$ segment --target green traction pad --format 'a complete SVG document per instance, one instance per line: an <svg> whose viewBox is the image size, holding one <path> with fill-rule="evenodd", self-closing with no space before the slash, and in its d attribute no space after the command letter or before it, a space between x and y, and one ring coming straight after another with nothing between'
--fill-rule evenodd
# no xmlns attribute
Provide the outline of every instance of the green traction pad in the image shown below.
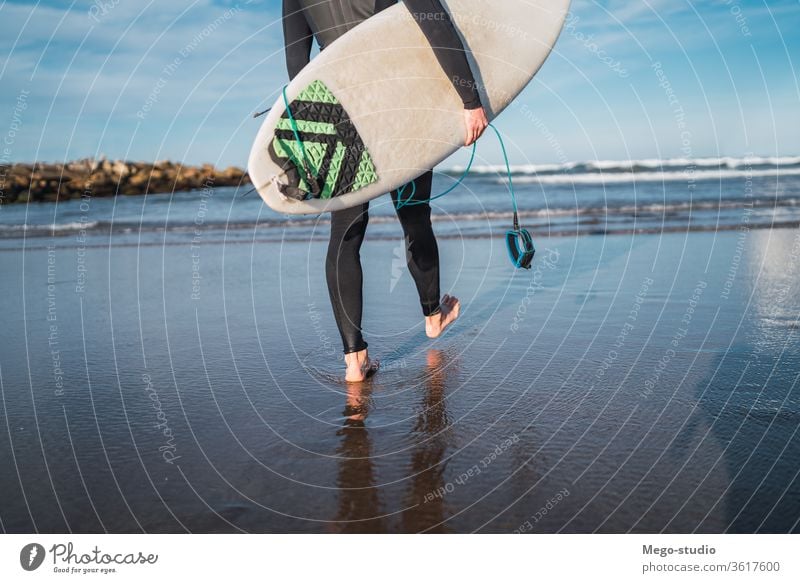
<svg viewBox="0 0 800 583"><path fill-rule="evenodd" d="M301 199L311 197L305 193L319 192L318 197L325 199L356 191L378 180L373 162L347 113L323 82L315 80L302 91L289 105L302 145L298 144L294 134L288 112L284 113L277 123L274 137L268 148L271 159L285 171L289 180L288 188L281 190L288 196ZM311 185L306 178L303 160L303 149L316 183Z"/></svg>

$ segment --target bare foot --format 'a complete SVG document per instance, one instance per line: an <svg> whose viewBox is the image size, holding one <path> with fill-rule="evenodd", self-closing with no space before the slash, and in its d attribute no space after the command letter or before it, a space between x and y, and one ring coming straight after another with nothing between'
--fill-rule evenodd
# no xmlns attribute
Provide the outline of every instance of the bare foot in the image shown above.
<svg viewBox="0 0 800 583"><path fill-rule="evenodd" d="M373 375L379 369L379 363L370 360L367 349L358 352L345 354L346 373L344 378L348 382L362 382Z"/></svg>
<svg viewBox="0 0 800 583"><path fill-rule="evenodd" d="M445 293L440 304L440 311L436 314L425 318L426 335L430 338L436 338L441 335L444 330L458 318L460 309L460 303L458 299Z"/></svg>

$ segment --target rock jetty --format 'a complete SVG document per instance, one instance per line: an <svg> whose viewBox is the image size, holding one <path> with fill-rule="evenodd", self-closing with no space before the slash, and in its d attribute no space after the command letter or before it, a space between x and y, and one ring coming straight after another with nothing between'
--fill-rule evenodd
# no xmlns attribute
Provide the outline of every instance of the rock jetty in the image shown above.
<svg viewBox="0 0 800 583"><path fill-rule="evenodd" d="M142 162L114 161L100 158L80 160L66 163L18 163L0 166L0 204L64 200L85 197L103 197L119 195L138 195L148 193L167 193L223 186L239 186L251 182L243 169L231 166L221 171L209 163L198 166L189 166L167 161L151 163Z"/></svg>

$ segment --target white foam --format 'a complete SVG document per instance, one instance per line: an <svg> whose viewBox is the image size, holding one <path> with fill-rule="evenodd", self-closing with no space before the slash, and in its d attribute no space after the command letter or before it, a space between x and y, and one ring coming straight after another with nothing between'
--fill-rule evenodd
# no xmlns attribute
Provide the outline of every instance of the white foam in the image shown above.
<svg viewBox="0 0 800 583"><path fill-rule="evenodd" d="M531 183L554 184L602 184L648 182L664 182L717 180L735 178L800 175L800 168L780 169L747 170L706 170L659 172L619 172L613 173L593 172L574 174L557 174L516 176L513 180L517 184ZM507 179L503 177L497 179L498 183L507 184Z"/></svg>
<svg viewBox="0 0 800 583"><path fill-rule="evenodd" d="M96 221L87 221L85 222L79 222L40 224L0 224L0 231L72 231L89 230L100 224Z"/></svg>
<svg viewBox="0 0 800 583"><path fill-rule="evenodd" d="M579 162L516 165L512 165L511 169L514 174L529 175L545 173L569 173L578 168L586 168L593 170L623 173L637 168L660 169L677 171L698 168L742 169L747 170L755 166L773 166L777 168L800 165L800 156L786 156L784 157L715 157L691 159L685 158L624 160L594 160ZM505 165L481 165L472 167L470 173L475 174L505 174L506 170ZM451 173L463 173L465 166L455 166L451 169ZM583 172L573 172L578 175Z"/></svg>

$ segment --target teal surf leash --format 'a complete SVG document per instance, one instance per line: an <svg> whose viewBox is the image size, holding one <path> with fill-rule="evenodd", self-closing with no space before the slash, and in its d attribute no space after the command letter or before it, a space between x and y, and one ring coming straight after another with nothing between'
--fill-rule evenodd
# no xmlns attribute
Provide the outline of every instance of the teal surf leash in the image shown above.
<svg viewBox="0 0 800 583"><path fill-rule="evenodd" d="M286 93L287 84L282 87L282 96L285 108L296 145L297 145L301 155L301 160L305 174L306 183L312 188L312 194L319 194L319 188L314 175L311 171L311 164L309 160L302 140L300 139L298 126L292 112ZM252 118L257 118L269 112L273 108L254 113ZM249 190L239 197L244 198L259 188L254 187Z"/></svg>
<svg viewBox="0 0 800 583"><path fill-rule="evenodd" d="M519 224L517 203L509 160L502 136L499 131L493 124L489 123L489 127L494 131L500 144L504 160L513 210L513 226L505 233L506 245L510 260L516 268L530 269L535 252L535 247L530 233ZM456 182L449 188L443 192L422 201L413 200L416 192L415 180L397 189L397 196L396 209L398 210L406 206L425 204L449 194L465 180L469 173L475 158L477 141L472 146L471 156L465 170ZM405 191L410 186L411 191L407 197L403 198Z"/></svg>
<svg viewBox="0 0 800 583"><path fill-rule="evenodd" d="M464 181L468 175L474 160L476 152L477 141L472 144L471 157L464 171L457 181L449 188L443 192L422 201L417 201L413 200L416 189L415 181L408 183L397 190L397 198L396 209L398 210L406 206L412 206L421 204L425 204L442 197L450 193ZM411 192L407 198L403 200L402 196L406 188L411 184Z"/></svg>
<svg viewBox="0 0 800 583"><path fill-rule="evenodd" d="M509 187L513 208L513 228L506 232L506 244L510 259L516 268L530 269L533 258L535 254L535 248L530 233L525 229L520 227L518 216L518 210L508 155L501 134L494 125L490 123L489 125L494 131L500 144L505 163Z"/></svg>
<svg viewBox="0 0 800 583"><path fill-rule="evenodd" d="M319 186L314 175L311 171L311 164L309 160L303 143L299 135L298 127L291 110L286 93L286 86L283 86L282 93L284 103L291 127L296 143L299 147L301 154L304 170L306 174L305 178L308 185L312 190L312 195L319 195Z"/></svg>

